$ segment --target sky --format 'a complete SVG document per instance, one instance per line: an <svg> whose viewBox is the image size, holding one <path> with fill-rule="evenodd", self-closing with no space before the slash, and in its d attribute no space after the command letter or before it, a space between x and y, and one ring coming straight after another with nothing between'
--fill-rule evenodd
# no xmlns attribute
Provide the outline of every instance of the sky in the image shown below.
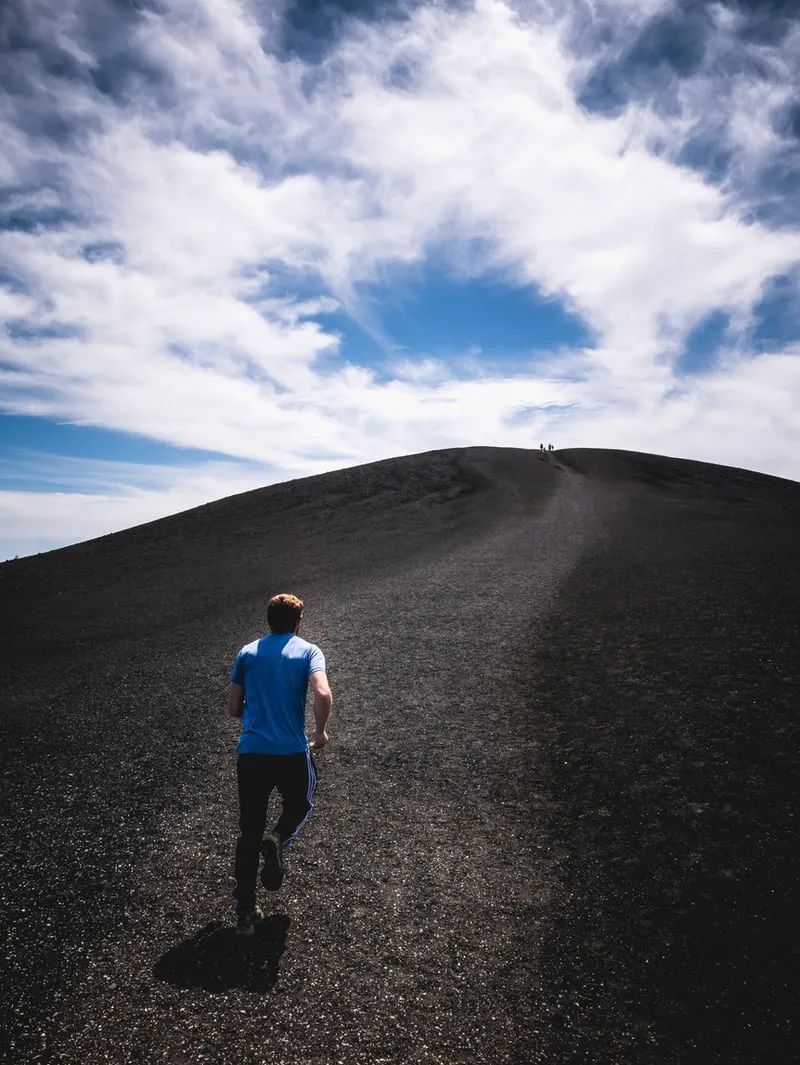
<svg viewBox="0 0 800 1065"><path fill-rule="evenodd" d="M800 480L800 10L794 0L435 0L16 0L0 8L0 559L39 552L131 526L247 489L398 455L469 445L621 448L699 459Z"/></svg>

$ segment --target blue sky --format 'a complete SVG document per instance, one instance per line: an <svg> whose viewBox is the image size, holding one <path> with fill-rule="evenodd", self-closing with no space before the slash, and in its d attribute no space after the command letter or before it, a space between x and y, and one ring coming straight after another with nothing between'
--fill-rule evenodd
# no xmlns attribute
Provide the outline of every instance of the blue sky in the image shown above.
<svg viewBox="0 0 800 1065"><path fill-rule="evenodd" d="M687 0L476 0L451 3L171 0L131 5L108 0L21 1L0 13L0 121L5 149L0 164L0 559L61 546L259 485L429 448L470 445L618 447L680 455L800 478L800 23L795 3L732 0L700 6Z"/></svg>

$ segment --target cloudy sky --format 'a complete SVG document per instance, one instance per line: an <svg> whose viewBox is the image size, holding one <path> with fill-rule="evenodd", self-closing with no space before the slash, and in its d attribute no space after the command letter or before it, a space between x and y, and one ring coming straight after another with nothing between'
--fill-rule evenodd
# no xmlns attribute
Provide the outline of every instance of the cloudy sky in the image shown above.
<svg viewBox="0 0 800 1065"><path fill-rule="evenodd" d="M793 0L470 0L426 3L288 0L15 0L0 7L0 559L81 540L252 487L395 455L463 444L614 447L697 458L800 479L800 20Z"/></svg>

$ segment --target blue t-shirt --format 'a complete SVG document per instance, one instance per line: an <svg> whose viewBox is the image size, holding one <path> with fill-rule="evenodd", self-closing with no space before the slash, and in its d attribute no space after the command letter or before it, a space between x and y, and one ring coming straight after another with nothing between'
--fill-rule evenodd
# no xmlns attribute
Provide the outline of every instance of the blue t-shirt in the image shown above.
<svg viewBox="0 0 800 1065"><path fill-rule="evenodd" d="M308 679L311 673L326 670L325 657L318 647L291 633L266 635L242 648L236 657L231 676L232 682L242 686L244 690L242 729L236 750L236 754L292 754L305 752L309 747L305 731L305 708Z"/></svg>

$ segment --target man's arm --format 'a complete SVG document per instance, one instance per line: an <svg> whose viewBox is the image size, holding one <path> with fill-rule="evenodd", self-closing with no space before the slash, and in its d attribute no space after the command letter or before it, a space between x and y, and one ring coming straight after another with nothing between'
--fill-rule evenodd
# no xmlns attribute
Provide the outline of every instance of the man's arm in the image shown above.
<svg viewBox="0 0 800 1065"><path fill-rule="evenodd" d="M315 749L320 749L328 743L329 737L325 727L329 718L332 705L332 696L326 672L322 670L318 670L310 675L310 681L314 697L314 706L315 730L310 742L310 748Z"/></svg>
<svg viewBox="0 0 800 1065"><path fill-rule="evenodd" d="M233 718L241 718L243 712L244 690L242 686L235 683L231 683L228 699L228 714Z"/></svg>

